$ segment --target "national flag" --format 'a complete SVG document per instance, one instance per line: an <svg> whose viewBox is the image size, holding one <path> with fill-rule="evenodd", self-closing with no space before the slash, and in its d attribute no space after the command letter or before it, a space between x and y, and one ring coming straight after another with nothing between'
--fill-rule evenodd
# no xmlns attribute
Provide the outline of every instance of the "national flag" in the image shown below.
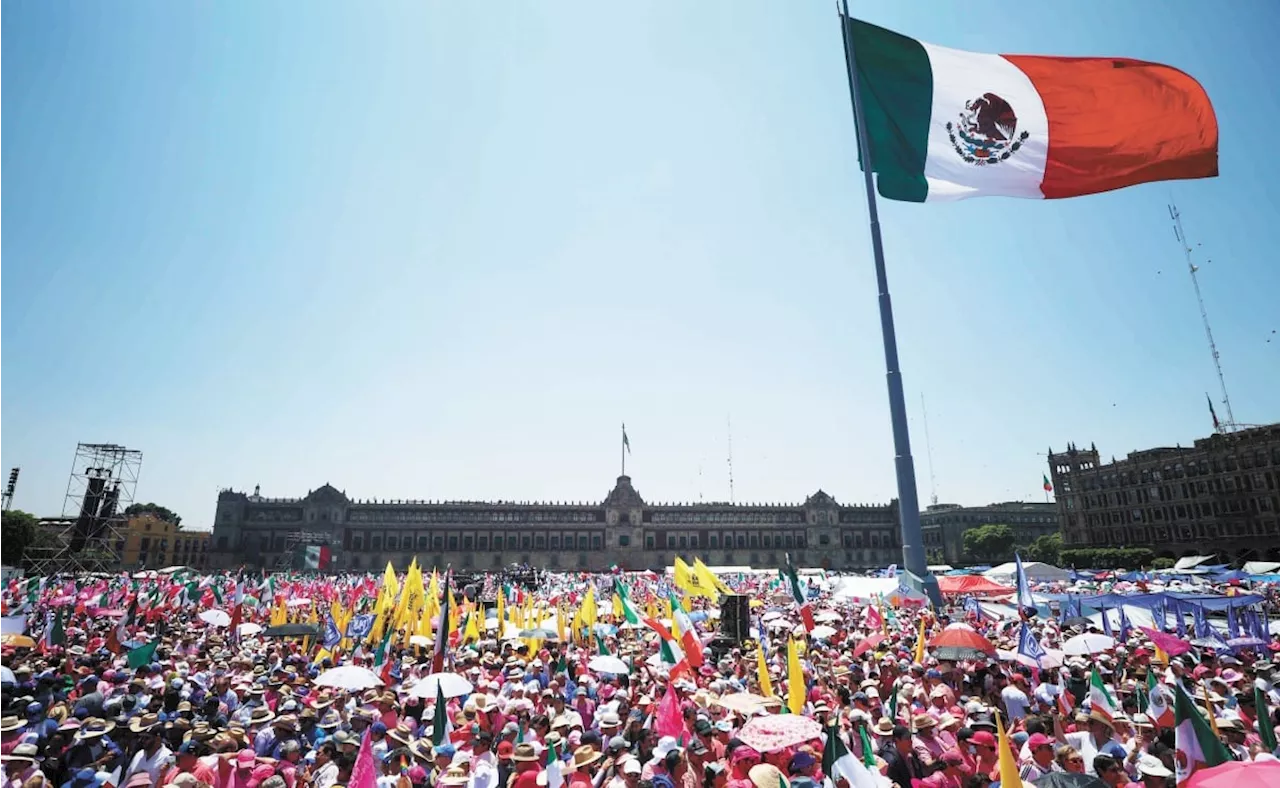
<svg viewBox="0 0 1280 788"><path fill-rule="evenodd" d="M1182 687L1174 686L1175 740L1175 767L1177 784L1181 785L1200 768L1217 766L1231 760L1230 753L1222 742L1213 733L1209 725L1190 697Z"/></svg>
<svg viewBox="0 0 1280 788"><path fill-rule="evenodd" d="M42 638L42 648L47 651L52 649L53 647L65 644L66 638L64 621L62 611L48 613L47 623Z"/></svg>
<svg viewBox="0 0 1280 788"><path fill-rule="evenodd" d="M999 783L1002 788L1022 788L1023 784L1021 780L1020 773L1014 753L1011 748L1009 739L1002 722L1002 715L996 714Z"/></svg>
<svg viewBox="0 0 1280 788"><path fill-rule="evenodd" d="M302 568L306 570L319 571L324 571L328 568L331 558L331 553L330 548L326 545L307 545L303 551L303 555Z"/></svg>
<svg viewBox="0 0 1280 788"><path fill-rule="evenodd" d="M1034 616L1035 608L1035 603L1030 590L1028 580L1019 554L1015 551L1016 585L1016 603L1023 613Z"/></svg>
<svg viewBox="0 0 1280 788"><path fill-rule="evenodd" d="M698 668L703 665L703 649L693 623L688 615L678 603L674 596L671 597L673 612L673 623L680 631L680 641L686 660L691 667Z"/></svg>
<svg viewBox="0 0 1280 788"><path fill-rule="evenodd" d="M1109 689L1103 682L1100 673L1095 669L1090 672L1089 690L1090 710L1103 716L1109 721L1119 711L1119 707Z"/></svg>
<svg viewBox="0 0 1280 788"><path fill-rule="evenodd" d="M1053 487L1047 475L1042 474L1043 482L1043 490L1046 492L1053 492Z"/></svg>
<svg viewBox="0 0 1280 788"><path fill-rule="evenodd" d="M443 686L438 680L435 706L433 715L432 742L434 746L441 746L449 741L452 728L447 709L446 699L443 694Z"/></svg>
<svg viewBox="0 0 1280 788"><path fill-rule="evenodd" d="M1174 714L1168 703L1168 691L1156 680L1156 670L1148 669L1146 682L1148 701L1146 712L1148 716L1157 727L1173 727L1175 720Z"/></svg>
<svg viewBox="0 0 1280 788"><path fill-rule="evenodd" d="M868 770L877 768L875 751L867 727L865 726L859 726L859 733L861 742L862 758L862 763ZM872 773L878 775L878 771Z"/></svg>
<svg viewBox="0 0 1280 788"><path fill-rule="evenodd" d="M441 608L434 646L431 671L436 674L444 671L446 657L449 652L448 642L449 638L450 607L451 595L448 591L450 579L450 574L445 575L445 592L442 596Z"/></svg>
<svg viewBox="0 0 1280 788"><path fill-rule="evenodd" d="M1025 56L972 53L924 43L856 19L846 19L845 35L851 37L859 84L864 124L880 195L890 199L920 202L998 195L1039 199L1068 197L1103 192L1152 181L1212 177L1218 174L1218 129L1213 108L1202 86L1182 71L1160 64L1122 58Z"/></svg>
<svg viewBox="0 0 1280 788"><path fill-rule="evenodd" d="M839 724L826 728L826 740L823 747L822 760L822 772L824 776L823 788L836 788L842 779L848 782L848 788L877 788L888 785L888 780L877 772L873 773L851 753L842 738Z"/></svg>
<svg viewBox="0 0 1280 788"><path fill-rule="evenodd" d="M622 425L622 438L623 446L628 455L631 453L631 447L627 433L625 427L625 422Z"/></svg>
<svg viewBox="0 0 1280 788"><path fill-rule="evenodd" d="M150 642L128 651L126 659L128 666L131 670L136 670L144 665L148 665L152 662L159 642L157 641Z"/></svg>
<svg viewBox="0 0 1280 788"><path fill-rule="evenodd" d="M797 572L792 564L790 554L785 553L785 566L780 570L781 579L798 608L800 616L807 632L811 632L814 628L815 624L810 606L807 599L807 594L799 579Z"/></svg>
<svg viewBox="0 0 1280 788"><path fill-rule="evenodd" d="M627 624L637 624L641 622L642 617L631 600L629 590L620 580L615 578L614 583L614 593L620 604L622 613L621 617Z"/></svg>
<svg viewBox="0 0 1280 788"><path fill-rule="evenodd" d="M564 782L563 775L563 763L556 743L552 743L547 749L546 760L545 762L546 788L561 788Z"/></svg>
<svg viewBox="0 0 1280 788"><path fill-rule="evenodd" d="M1071 716L1075 703L1075 697L1063 687L1059 692L1057 698L1057 704L1060 714L1068 718Z"/></svg>
<svg viewBox="0 0 1280 788"><path fill-rule="evenodd" d="M1024 622L1021 626L1018 649L1017 653L1020 661L1033 667L1041 667L1041 661L1046 652L1028 625Z"/></svg>
<svg viewBox="0 0 1280 788"><path fill-rule="evenodd" d="M788 640L788 648L787 652L788 662L787 688L788 692L788 710L793 714L800 715L803 711L807 696L807 689L804 679L797 641L793 638Z"/></svg>
<svg viewBox="0 0 1280 788"><path fill-rule="evenodd" d="M1220 429L1220 423L1215 411L1212 401L1206 391L1206 397L1214 429L1216 430Z"/></svg>
<svg viewBox="0 0 1280 788"><path fill-rule="evenodd" d="M1277 739L1267 703L1267 693L1255 684L1254 691L1254 698L1257 717L1257 726L1259 735L1266 752L1274 754L1277 748Z"/></svg>
<svg viewBox="0 0 1280 788"><path fill-rule="evenodd" d="M669 630L658 619L646 618L643 622L659 635L659 651L660 659L668 668L668 676L672 678L689 669L689 665L682 650Z"/></svg>

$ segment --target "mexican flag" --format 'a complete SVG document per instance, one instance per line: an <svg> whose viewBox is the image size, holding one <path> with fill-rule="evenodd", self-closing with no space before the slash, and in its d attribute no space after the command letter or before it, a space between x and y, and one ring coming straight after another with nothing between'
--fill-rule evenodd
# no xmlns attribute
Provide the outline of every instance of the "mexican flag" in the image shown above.
<svg viewBox="0 0 1280 788"><path fill-rule="evenodd" d="M1176 720L1175 737L1176 750L1175 755L1176 781L1180 786L1199 768L1216 766L1231 760L1231 756L1223 743L1213 733L1208 723L1182 687L1178 686L1174 691L1175 696L1174 711Z"/></svg>
<svg viewBox="0 0 1280 788"><path fill-rule="evenodd" d="M1119 710L1119 707L1109 689L1103 682L1099 673L1095 670L1090 673L1089 694L1090 710L1104 716L1110 721Z"/></svg>
<svg viewBox="0 0 1280 788"><path fill-rule="evenodd" d="M1147 676L1147 691L1148 701L1146 713L1156 726L1163 728L1172 727L1175 723L1175 715L1169 705L1168 690L1157 682L1154 669L1149 669Z"/></svg>
<svg viewBox="0 0 1280 788"><path fill-rule="evenodd" d="M785 554L785 565L780 571L782 580L797 606L803 623L807 632L811 632L815 626L811 608L808 602L805 588L801 583L796 570L791 562L790 554Z"/></svg>
<svg viewBox="0 0 1280 788"><path fill-rule="evenodd" d="M1052 492L1053 488L1052 484L1047 476L1047 475L1042 474L1043 482L1043 490L1046 492Z"/></svg>
<svg viewBox="0 0 1280 788"><path fill-rule="evenodd" d="M839 725L826 728L826 740L823 748L822 763L822 770L824 777L824 788L835 788L841 779L846 780L850 788L877 788L883 785L888 785L888 780L877 773L873 773L856 758L851 753L841 737Z"/></svg>
<svg viewBox="0 0 1280 788"><path fill-rule="evenodd" d="M913 202L944 201L983 196L1007 196L1039 199L1071 197L1113 190L1145 182L1210 177L1218 175L1218 131L1214 110L1201 84L1183 72L1170 66L1124 58L1062 57L970 53L926 43L855 19L846 19L845 30L856 60L863 116L879 193L886 198Z"/></svg>
<svg viewBox="0 0 1280 788"><path fill-rule="evenodd" d="M302 568L308 570L323 571L327 569L329 565L331 556L330 548L326 545L307 545L303 552Z"/></svg>
<svg viewBox="0 0 1280 788"><path fill-rule="evenodd" d="M703 663L703 649L693 623L673 594L670 598L673 612L672 617L673 623L680 632L680 643L684 654L690 666L696 668L701 667Z"/></svg>

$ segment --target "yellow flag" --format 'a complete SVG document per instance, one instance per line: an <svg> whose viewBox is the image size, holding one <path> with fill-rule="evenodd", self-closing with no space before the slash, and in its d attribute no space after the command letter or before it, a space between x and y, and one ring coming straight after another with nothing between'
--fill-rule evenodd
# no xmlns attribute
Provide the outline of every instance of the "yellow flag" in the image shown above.
<svg viewBox="0 0 1280 788"><path fill-rule="evenodd" d="M788 707L791 713L798 715L802 714L806 699L807 690L805 685L797 641L789 638L788 645Z"/></svg>
<svg viewBox="0 0 1280 788"><path fill-rule="evenodd" d="M620 596L615 593L612 597L612 615L615 622L621 621L624 617L625 613Z"/></svg>
<svg viewBox="0 0 1280 788"><path fill-rule="evenodd" d="M557 635L559 640L562 644L566 643L566 624L565 619L567 614L567 610L561 601L557 607L556 620L557 618Z"/></svg>
<svg viewBox="0 0 1280 788"><path fill-rule="evenodd" d="M1001 788L1023 788L1023 784L1020 778L1020 772L1001 719L1001 714L995 714L997 728L998 768Z"/></svg>
<svg viewBox="0 0 1280 788"><path fill-rule="evenodd" d="M733 593L731 589L721 580L704 564L700 558L695 558L693 566L694 575L698 578L701 583L719 594L723 594L728 595ZM716 597L712 596L712 601L718 601Z"/></svg>
<svg viewBox="0 0 1280 788"><path fill-rule="evenodd" d="M499 586L496 599L496 616L498 623L498 639L502 638L502 632L505 621L505 599L503 589Z"/></svg>
<svg viewBox="0 0 1280 788"><path fill-rule="evenodd" d="M1154 655L1152 659L1153 662L1159 663L1167 666L1169 663L1169 658L1166 652L1164 652L1158 645L1154 645Z"/></svg>
<svg viewBox="0 0 1280 788"><path fill-rule="evenodd" d="M767 698L773 697L773 689L762 648L757 642L756 654L758 681L760 687L761 695Z"/></svg>
<svg viewBox="0 0 1280 788"><path fill-rule="evenodd" d="M462 643L480 642L481 636L478 625L479 613L474 611L468 615L467 624L463 634Z"/></svg>
<svg viewBox="0 0 1280 788"><path fill-rule="evenodd" d="M582 604L582 608L584 623L593 630L597 622L598 614L594 588L590 586Z"/></svg>
<svg viewBox="0 0 1280 788"><path fill-rule="evenodd" d="M691 571L687 563L677 555L674 560L674 584L687 595L707 597L713 600L718 600L718 594L713 587L706 586L698 575Z"/></svg>
<svg viewBox="0 0 1280 788"><path fill-rule="evenodd" d="M918 638L913 659L914 663L923 665L925 661L925 648L926 644L925 627L925 622L922 617L919 624Z"/></svg>

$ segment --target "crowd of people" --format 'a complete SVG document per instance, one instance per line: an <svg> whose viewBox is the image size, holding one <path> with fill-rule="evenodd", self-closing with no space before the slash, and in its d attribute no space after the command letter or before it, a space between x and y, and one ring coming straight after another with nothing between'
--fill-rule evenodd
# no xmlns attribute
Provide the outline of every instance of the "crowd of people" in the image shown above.
<svg viewBox="0 0 1280 788"><path fill-rule="evenodd" d="M695 597L657 574L559 575L531 589L501 588L508 612L453 594L445 577L421 586L434 637L397 627L396 611L378 576L249 578L232 574L13 581L4 589L3 714L0 732L4 788L179 786L183 788L373 788L817 788L949 788L1040 783L1057 772L1089 775L1107 786L1165 787L1196 767L1182 756L1186 702L1214 739L1197 750L1214 769L1215 741L1232 761L1262 764L1276 759L1273 725L1280 722L1276 638L1247 648L1191 648L1175 656L1137 627L1116 639L1088 620L1025 610L1012 619L989 618L958 598L941 607L886 599L835 598L818 583L807 588L802 608L778 575L725 576L724 589L751 595L752 639L734 642L718 637L718 591L705 588ZM334 608L379 619L370 633L329 640ZM273 637L271 622L283 609L292 623L317 622L313 632ZM943 633L971 634L992 648L954 652ZM589 598L600 611L586 627L552 618L583 609ZM344 666L377 680L350 686L325 678ZM1063 646L1083 633L1095 639L1086 654L1063 653ZM534 628L514 632L512 608L533 616ZM396 579L402 598L411 578ZM243 599L247 582L258 598Z"/></svg>

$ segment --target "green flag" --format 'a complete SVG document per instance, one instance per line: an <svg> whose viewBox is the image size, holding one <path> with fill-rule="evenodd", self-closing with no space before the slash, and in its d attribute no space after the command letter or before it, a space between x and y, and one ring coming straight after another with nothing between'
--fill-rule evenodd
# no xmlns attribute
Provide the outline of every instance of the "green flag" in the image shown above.
<svg viewBox="0 0 1280 788"><path fill-rule="evenodd" d="M1180 686L1175 686L1175 715L1176 775L1178 784L1184 783L1197 769L1215 767L1232 759L1225 745L1214 734L1209 724L1186 691Z"/></svg>
<svg viewBox="0 0 1280 788"><path fill-rule="evenodd" d="M1265 748L1268 753L1273 753L1277 747L1277 739L1266 702L1267 696L1260 687L1255 686L1254 694L1259 735Z"/></svg>
<svg viewBox="0 0 1280 788"><path fill-rule="evenodd" d="M156 640L129 651L127 655L127 663L130 669L135 670L144 665L150 664L154 656L158 643Z"/></svg>
<svg viewBox="0 0 1280 788"><path fill-rule="evenodd" d="M437 680L437 688L436 703L433 717L432 740L433 746L441 746L448 742L450 727L442 685Z"/></svg>
<svg viewBox="0 0 1280 788"><path fill-rule="evenodd" d="M877 768L875 751L866 725L859 726L861 743L863 764L869 769Z"/></svg>

